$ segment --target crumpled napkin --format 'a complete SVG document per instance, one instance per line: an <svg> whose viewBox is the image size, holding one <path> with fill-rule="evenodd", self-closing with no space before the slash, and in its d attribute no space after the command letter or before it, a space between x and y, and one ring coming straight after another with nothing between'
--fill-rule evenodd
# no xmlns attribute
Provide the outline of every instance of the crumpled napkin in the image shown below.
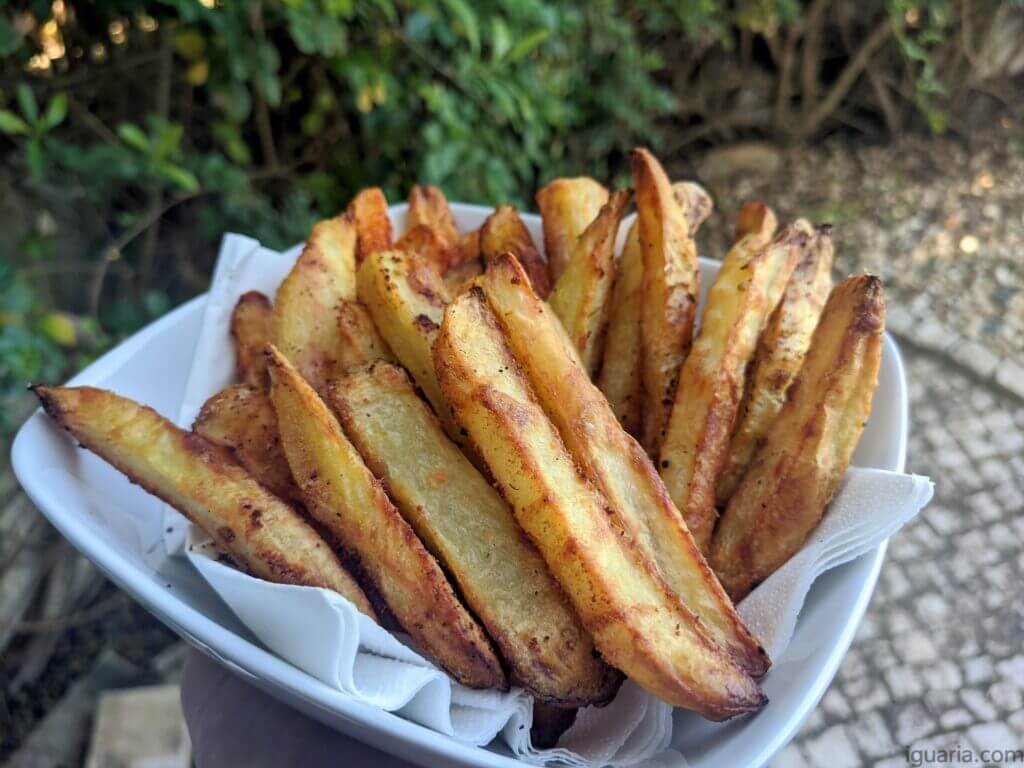
<svg viewBox="0 0 1024 768"><path fill-rule="evenodd" d="M529 741L533 699L517 688L505 693L466 689L396 636L370 621L338 594L320 589L273 584L248 576L215 560L208 538L172 509L166 508L165 542L169 552L187 557L213 589L268 648L316 678L360 700L398 714L467 744L486 745L498 737L522 761L539 765L555 761L575 766L636 766L685 765L685 758L671 749L673 709L627 680L609 706L584 708L554 749L535 749ZM851 469L825 518L803 551L764 582L739 606L740 614L776 661L783 656L808 588L818 574L873 549L915 515L931 497L931 483L925 478L875 470ZM229 330L231 312L240 294L258 289L271 298L301 251L300 245L282 254L262 247L253 239L229 233L223 239L178 423L188 427L207 398L233 381L234 359Z"/></svg>

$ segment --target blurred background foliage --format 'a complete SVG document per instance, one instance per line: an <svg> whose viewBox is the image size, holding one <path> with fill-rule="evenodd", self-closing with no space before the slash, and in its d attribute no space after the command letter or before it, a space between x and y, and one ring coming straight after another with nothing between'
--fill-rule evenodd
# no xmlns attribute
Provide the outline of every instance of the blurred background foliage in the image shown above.
<svg viewBox="0 0 1024 768"><path fill-rule="evenodd" d="M124 336L205 287L221 232L233 229L280 248L304 238L315 218L339 211L358 187L378 184L397 202L415 181L440 185L452 199L531 206L532 190L553 176L584 173L622 183L627 148L644 143L677 164L712 146L754 139L796 144L839 132L858 140L880 140L906 131L963 132L1020 106L1024 19L1022 0L642 0L630 3L613 0L165 0L161 2L56 0L0 4L0 407L4 431L21 420L14 403L28 380L60 380Z"/></svg>

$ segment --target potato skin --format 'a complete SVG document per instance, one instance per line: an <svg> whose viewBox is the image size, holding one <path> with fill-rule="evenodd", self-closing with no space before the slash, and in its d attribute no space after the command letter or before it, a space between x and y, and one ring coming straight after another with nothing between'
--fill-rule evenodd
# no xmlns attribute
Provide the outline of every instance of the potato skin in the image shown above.
<svg viewBox="0 0 1024 768"><path fill-rule="evenodd" d="M670 589L676 593L712 637L746 673L759 677L767 671L770 661L741 621L720 584L699 551L651 461L640 445L621 428L610 406L576 359L563 335L558 332L558 320L529 287L518 263L507 257L491 263L481 285L505 335L506 340L524 370L544 410L584 475L604 496L618 525L630 535L641 555L653 564Z"/></svg>
<svg viewBox="0 0 1024 768"><path fill-rule="evenodd" d="M717 515L714 505L717 478L724 461L743 388L747 366L755 350L760 332L782 295L806 235L792 227L769 246L775 223L774 215L763 206L766 212L759 217L760 227L747 230L725 258L707 297L699 334L682 369L676 397L659 458L661 476L702 552L707 553ZM740 215L741 221L751 206L745 206Z"/></svg>
<svg viewBox="0 0 1024 768"><path fill-rule="evenodd" d="M874 276L863 275L846 279L833 290L823 312L804 363L769 434L725 510L714 537L710 561L733 600L741 599L798 551L821 518L847 468L870 412L881 361L885 308L882 280Z"/></svg>
<svg viewBox="0 0 1024 768"><path fill-rule="evenodd" d="M603 656L644 688L673 705L693 709L710 718L720 720L757 709L766 702L762 692L703 631L686 608L633 546L628 535L613 524L601 494L582 477L554 427L543 411L508 346L479 286L471 288L449 305L434 352L439 378L443 389L525 532L533 541L572 602Z"/></svg>
<svg viewBox="0 0 1024 768"><path fill-rule="evenodd" d="M815 228L790 279L783 297L760 337L730 442L727 459L720 475L716 493L718 507L724 508L740 482L756 450L762 443L785 401L788 389L802 366L815 329L832 287L831 271L833 258L831 229L828 225Z"/></svg>
<svg viewBox="0 0 1024 768"><path fill-rule="evenodd" d="M417 646L468 687L507 689L507 680L487 637L459 601L439 565L399 513L343 433L338 421L292 365L271 345L267 345L268 367L271 378L271 399L277 414L283 447L310 514L335 538L358 557L360 566Z"/></svg>
<svg viewBox="0 0 1024 768"><path fill-rule="evenodd" d="M270 339L315 388L321 388L326 381L344 371L339 364L339 350L343 342L339 339L336 318L340 303L356 299L355 253L357 236L355 223L350 215L344 215L317 223L298 260L278 289L272 313Z"/></svg>
<svg viewBox="0 0 1024 768"><path fill-rule="evenodd" d="M609 198L609 190L593 178L584 176L554 179L535 193L535 201L541 214L545 249L551 281L558 282L570 261L577 240L596 217Z"/></svg>
<svg viewBox="0 0 1024 768"><path fill-rule="evenodd" d="M451 575L468 606L481 621L500 650L514 684L521 685L541 701L572 707L605 702L614 694L620 677L595 654L593 642L537 551L519 527L505 501L445 435L436 417L419 397L406 372L397 364L378 362L351 372L328 387L327 401L338 416L344 430L407 521Z"/></svg>
<svg viewBox="0 0 1024 768"><path fill-rule="evenodd" d="M270 337L272 310L271 301L259 291L248 291L239 298L231 315L230 330L236 354L236 376L238 380L255 387L265 387L267 383L265 361L262 350Z"/></svg>
<svg viewBox="0 0 1024 768"><path fill-rule="evenodd" d="M350 201L347 212L355 224L358 235L356 256L359 263L372 253L392 249L392 232L388 210L387 198L379 187L364 188Z"/></svg>
<svg viewBox="0 0 1024 768"><path fill-rule="evenodd" d="M205 402L192 426L193 431L207 439L230 450L236 459L252 476L278 497L299 505L303 503L301 493L293 478L280 442L276 414L268 396L263 389L256 389L243 384L236 384L221 390Z"/></svg>
<svg viewBox="0 0 1024 768"><path fill-rule="evenodd" d="M259 484L233 459L227 450L196 434L183 431L152 409L102 389L87 387L36 387L32 388L47 414L61 427L70 432L79 443L115 467L142 488L174 507L211 536L243 570L271 582L330 588L347 598L365 615L377 619L368 600L332 550L298 512Z"/></svg>
<svg viewBox="0 0 1024 768"><path fill-rule="evenodd" d="M643 444L651 456L656 455L661 444L673 401L680 368L690 349L699 293L699 267L696 245L690 234L690 225L685 212L675 195L662 166L648 150L640 148L632 151L632 170L636 194L637 216L643 261L643 300L641 304L642 378L645 394Z"/></svg>
<svg viewBox="0 0 1024 768"><path fill-rule="evenodd" d="M630 194L627 190L617 190L578 239L572 249L570 259L549 297L549 302L573 341L590 375L596 374L603 348L611 310L611 299L617 271L615 248L619 224L629 202Z"/></svg>
<svg viewBox="0 0 1024 768"><path fill-rule="evenodd" d="M396 360L395 356L378 331L371 316L365 307L357 301L344 301L339 304L337 315L338 357L337 371L342 372L361 367L376 360Z"/></svg>
<svg viewBox="0 0 1024 768"><path fill-rule="evenodd" d="M543 255L538 251L526 226L515 207L508 205L501 205L496 208L494 212L485 222L481 229L480 246L483 259L486 264L506 253L512 253L523 265L537 293L546 299L552 288L547 263Z"/></svg>

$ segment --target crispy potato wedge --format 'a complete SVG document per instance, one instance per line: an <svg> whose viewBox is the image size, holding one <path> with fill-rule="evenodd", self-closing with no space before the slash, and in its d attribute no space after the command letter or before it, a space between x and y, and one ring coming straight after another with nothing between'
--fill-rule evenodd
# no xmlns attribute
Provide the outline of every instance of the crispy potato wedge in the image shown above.
<svg viewBox="0 0 1024 768"><path fill-rule="evenodd" d="M355 223L358 236L357 261L360 262L374 252L392 249L392 231L389 217L387 200L382 190L376 187L362 189L350 202L347 211Z"/></svg>
<svg viewBox="0 0 1024 768"><path fill-rule="evenodd" d="M641 316L643 265L638 226L635 219L628 233L619 264L619 274L614 287L604 349L598 383L623 428L632 435L642 438L642 412L644 393L641 377Z"/></svg>
<svg viewBox="0 0 1024 768"><path fill-rule="evenodd" d="M275 495L292 503L303 504L302 496L294 480L280 441L276 414L268 396L262 387L258 389L244 384L236 384L221 390L206 401L193 424L193 431L214 443L229 449L237 460L250 474Z"/></svg>
<svg viewBox="0 0 1024 768"><path fill-rule="evenodd" d="M406 218L407 233L419 226L424 226L437 233L442 244L449 247L457 246L460 239L459 233L447 200L442 190L433 186L414 185L410 191L408 201L407 220Z"/></svg>
<svg viewBox="0 0 1024 768"><path fill-rule="evenodd" d="M350 216L344 215L315 224L309 240L296 263L277 291L272 314L270 339L317 389L330 379L344 371L339 362L339 352L342 342L338 335L337 313L340 303L356 299L355 259L356 241L356 226Z"/></svg>
<svg viewBox="0 0 1024 768"><path fill-rule="evenodd" d="M760 337L730 442L727 459L720 475L716 493L718 506L724 507L734 492L754 455L784 404L789 387L803 364L812 337L832 286L831 272L833 257L833 248L830 227L822 226L815 229L796 266L780 302Z"/></svg>
<svg viewBox="0 0 1024 768"><path fill-rule="evenodd" d="M580 706L608 701L617 689L619 676L596 656L592 641L541 557L520 529L506 503L444 433L435 415L417 394L406 372L396 364L379 362L350 373L328 387L327 400L369 468L381 480L398 509L452 577L466 603L482 623L500 651L514 684L521 685L540 700L566 706Z"/></svg>
<svg viewBox="0 0 1024 768"><path fill-rule="evenodd" d="M727 454L730 436L744 388L746 370L756 348L758 337L781 297L808 234L791 226L768 246L774 227L774 215L765 218L766 227L745 233L726 256L709 291L702 316L700 332L682 369L675 402L658 462L663 480L702 552L707 553L716 520L715 492L719 475Z"/></svg>
<svg viewBox="0 0 1024 768"><path fill-rule="evenodd" d="M522 527L531 538L576 609L604 658L647 690L667 702L719 720L759 708L766 700L757 686L709 637L694 617L607 514L605 499L582 475L538 401L509 347L480 287L475 285L448 306L434 352L440 384Z"/></svg>
<svg viewBox="0 0 1024 768"><path fill-rule="evenodd" d="M461 255L458 244L449 244L444 241L441 234L435 229L423 224L419 224L406 231L395 245L394 249L415 255L425 260L431 264L442 274L452 265L460 263Z"/></svg>
<svg viewBox="0 0 1024 768"><path fill-rule="evenodd" d="M577 241L609 199L609 190L591 177L556 178L535 193L535 199L542 218L544 241L551 281L557 282L568 265Z"/></svg>
<svg viewBox="0 0 1024 768"><path fill-rule="evenodd" d="M611 316L609 320L598 383L626 431L642 440L642 411L644 396L641 368L641 307L643 299L643 263L638 224L634 219L629 231L620 261L612 299ZM673 192L685 210L691 239L713 210L712 198L700 185L693 182L677 182L672 185Z"/></svg>
<svg viewBox="0 0 1024 768"><path fill-rule="evenodd" d="M365 307L357 301L344 301L339 304L337 315L338 349L337 370L344 371L365 365L376 360L395 360L396 358L378 331L371 316Z"/></svg>
<svg viewBox="0 0 1024 768"><path fill-rule="evenodd" d="M611 296L616 278L616 255L615 250L618 227L630 199L629 190L617 190L574 244L569 261L549 297L551 307L562 322L578 351L590 376L596 375L611 311Z"/></svg>
<svg viewBox="0 0 1024 768"><path fill-rule="evenodd" d="M483 261L478 258L465 261L448 269L442 276L446 297L449 301L460 293L477 277L484 272Z"/></svg>
<svg viewBox="0 0 1024 768"><path fill-rule="evenodd" d="M469 261L482 259L481 240L482 229L478 229L462 235L459 241L459 249L460 255L459 262L462 263Z"/></svg>
<svg viewBox="0 0 1024 768"><path fill-rule="evenodd" d="M821 518L847 468L870 412L881 361L885 308L882 280L874 276L863 275L846 279L833 290L816 329L804 365L790 387L787 400L725 511L714 536L710 560L727 591L738 601L797 552Z"/></svg>
<svg viewBox="0 0 1024 768"><path fill-rule="evenodd" d="M270 337L272 310L271 301L259 291L248 291L240 297L232 313L230 327L236 354L236 376L238 380L255 387L264 387L266 383L266 367L262 349Z"/></svg>
<svg viewBox="0 0 1024 768"><path fill-rule="evenodd" d="M696 245L690 234L690 225L685 211L676 198L662 166L650 152L643 148L632 151L632 164L643 265L643 298L641 304L642 362L641 370L645 396L643 443L650 455L657 455L673 401L680 367L690 349L699 290L699 268Z"/></svg>
<svg viewBox="0 0 1024 768"><path fill-rule="evenodd" d="M439 565L397 510L344 434L336 418L299 373L273 345L267 345L268 367L271 379L271 398L276 412L284 450L310 514L359 559L360 566L419 648L452 674L460 682L472 688L508 688L504 673L485 633L459 601Z"/></svg>
<svg viewBox="0 0 1024 768"><path fill-rule="evenodd" d="M690 237L694 237L701 226L712 213L714 207L712 198L705 188L696 182L688 181L672 182L672 190L677 202L682 209L688 225Z"/></svg>
<svg viewBox="0 0 1024 768"><path fill-rule="evenodd" d="M741 621L724 591L699 551L651 461L641 446L623 430L610 406L573 355L558 327L558 320L529 287L517 262L507 257L490 264L481 285L505 335L506 340L522 366L544 410L587 479L602 492L618 525L630 535L642 556L653 563L669 588L675 592L718 644L729 653L736 663L754 677L763 675L771 662Z"/></svg>
<svg viewBox="0 0 1024 768"><path fill-rule="evenodd" d="M460 433L438 384L432 358L432 350L444 313L446 290L437 272L431 265L416 257L397 251L375 253L359 267L357 279L360 299L369 311L379 331L397 358L409 371L428 399L450 438L462 446L468 445L465 436Z"/></svg>
<svg viewBox="0 0 1024 768"><path fill-rule="evenodd" d="M516 209L510 205L501 205L496 208L494 212L485 222L481 230L480 245L482 257L486 264L506 253L512 253L523 265L537 293L544 298L551 292L551 284L547 263L542 254L538 251L526 226Z"/></svg>
<svg viewBox="0 0 1024 768"><path fill-rule="evenodd" d="M32 388L46 412L84 446L126 475L130 480L175 508L208 534L242 569L268 581L332 589L351 601L363 614L377 619L368 600L331 548L294 508L272 494L237 463L227 450L196 434L182 430L150 408L104 390L87 387L36 387Z"/></svg>

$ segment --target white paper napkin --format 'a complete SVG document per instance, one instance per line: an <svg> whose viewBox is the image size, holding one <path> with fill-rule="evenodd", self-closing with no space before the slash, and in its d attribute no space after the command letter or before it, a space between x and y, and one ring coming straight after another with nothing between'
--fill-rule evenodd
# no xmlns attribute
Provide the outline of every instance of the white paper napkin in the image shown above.
<svg viewBox="0 0 1024 768"><path fill-rule="evenodd" d="M683 764L684 757L668 749L672 735L672 708L628 681L607 708L584 708L555 749L538 750L529 741L533 699L516 688L506 693L468 690L396 637L365 617L340 595L326 590L267 583L225 566L211 556L206 537L168 507L164 538L170 553L184 554L245 625L272 651L323 682L365 702L400 715L466 743L484 746L498 736L522 761L537 764L557 761L575 766L651 766ZM767 580L739 606L740 613L774 660L782 658L810 584L821 573L871 550L914 516L931 498L931 483L925 478L875 470L850 469L826 517L803 551ZM234 357L230 335L230 314L240 294L258 289L271 298L301 251L300 245L284 253L271 251L250 238L229 234L223 241L179 418L180 425L189 426L207 398L234 380Z"/></svg>

